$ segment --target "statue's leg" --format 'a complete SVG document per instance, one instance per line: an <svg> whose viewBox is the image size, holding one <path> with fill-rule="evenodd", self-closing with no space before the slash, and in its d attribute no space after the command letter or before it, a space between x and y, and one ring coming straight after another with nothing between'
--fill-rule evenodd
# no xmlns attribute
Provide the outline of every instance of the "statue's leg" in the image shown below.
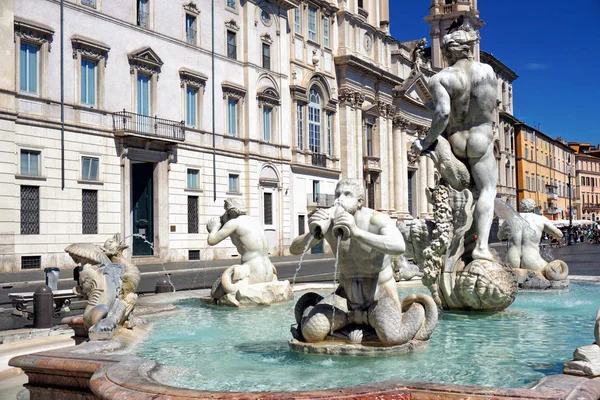
<svg viewBox="0 0 600 400"><path fill-rule="evenodd" d="M471 256L475 259L483 259L494 260L488 245L491 226L493 221L494 205L494 201L496 196L497 174L497 167L493 152L493 146L490 144L481 158L469 158L471 167L472 177L479 194L474 212L474 216L477 233L476 245ZM473 147L483 146L483 142L488 141L483 134L474 134L469 138L467 152L469 153L472 145ZM467 155L471 157L471 153Z"/></svg>
<svg viewBox="0 0 600 400"><path fill-rule="evenodd" d="M422 305L418 304L411 305L403 315L400 304L388 296L381 298L370 307L368 314L369 324L375 329L377 336L382 343L389 346L403 344L413 339L421 327L425 317L425 311Z"/></svg>
<svg viewBox="0 0 600 400"><path fill-rule="evenodd" d="M100 304L96 306L87 306L84 312L83 317L84 325L88 330L95 325L100 321L107 316L110 310L106 304Z"/></svg>
<svg viewBox="0 0 600 400"><path fill-rule="evenodd" d="M301 320L301 332L306 342L319 342L324 340L332 330L335 331L340 329L347 325L347 303L345 298L335 295L326 298L313 307L309 307L305 309ZM334 298L335 300L335 320L332 327L332 321L334 317Z"/></svg>

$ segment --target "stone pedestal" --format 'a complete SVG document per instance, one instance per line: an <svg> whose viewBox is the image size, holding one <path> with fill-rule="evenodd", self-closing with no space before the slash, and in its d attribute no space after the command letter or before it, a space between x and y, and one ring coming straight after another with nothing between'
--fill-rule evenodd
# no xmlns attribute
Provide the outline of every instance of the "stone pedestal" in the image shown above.
<svg viewBox="0 0 600 400"><path fill-rule="evenodd" d="M293 299L293 291L288 280L283 281L276 281L249 285L240 289L235 293L228 294L220 298L216 303L217 305L234 307L267 305L287 301ZM203 297L202 301L209 304L215 304L215 299L208 297Z"/></svg>

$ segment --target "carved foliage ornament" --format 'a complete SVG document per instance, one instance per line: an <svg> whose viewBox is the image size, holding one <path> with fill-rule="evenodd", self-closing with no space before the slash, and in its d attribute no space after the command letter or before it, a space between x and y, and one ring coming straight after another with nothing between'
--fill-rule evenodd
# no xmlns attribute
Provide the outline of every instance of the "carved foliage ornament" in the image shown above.
<svg viewBox="0 0 600 400"><path fill-rule="evenodd" d="M77 59L78 55L82 57L98 61L102 59L106 60L108 57L109 47L99 43L97 43L87 39L76 37L71 38L73 53L73 59Z"/></svg>
<svg viewBox="0 0 600 400"><path fill-rule="evenodd" d="M226 28L233 31L239 31L240 29L239 25L237 23L234 19L232 19L225 22L225 24Z"/></svg>
<svg viewBox="0 0 600 400"><path fill-rule="evenodd" d="M200 13L200 11L197 6L193 1L191 1L188 3L183 5L184 10L190 13L195 15L199 15Z"/></svg>
<svg viewBox="0 0 600 400"><path fill-rule="evenodd" d="M208 78L204 75L199 73L186 70L182 68L179 72L180 76L180 85L183 89L186 85L204 89L206 82Z"/></svg>
<svg viewBox="0 0 600 400"><path fill-rule="evenodd" d="M366 96L359 91L355 91L349 88L341 88L339 92L338 98L342 105L348 105L352 107L361 108Z"/></svg>
<svg viewBox="0 0 600 400"><path fill-rule="evenodd" d="M377 105L379 113L380 116L386 118L393 118L395 114L396 110L396 107L391 104L383 102L384 101L378 101Z"/></svg>
<svg viewBox="0 0 600 400"><path fill-rule="evenodd" d="M16 43L16 37L18 37L25 41L31 42L40 46L48 42L48 52L52 51L51 50L51 43L52 45L54 31L52 29L39 26L33 24L28 22L15 19L14 25L14 29L15 41Z"/></svg>
<svg viewBox="0 0 600 400"><path fill-rule="evenodd" d="M278 93L272 88L265 88L262 92L258 93L257 98L259 107L262 107L264 105L275 107L280 105L280 97Z"/></svg>
<svg viewBox="0 0 600 400"><path fill-rule="evenodd" d="M240 100L244 98L246 94L246 90L244 88L237 85L225 82L222 85L223 100L224 99L231 98Z"/></svg>
<svg viewBox="0 0 600 400"><path fill-rule="evenodd" d="M410 123L406 118L400 117L395 117L393 120L393 126L394 128L398 128L402 130L406 130L407 129Z"/></svg>

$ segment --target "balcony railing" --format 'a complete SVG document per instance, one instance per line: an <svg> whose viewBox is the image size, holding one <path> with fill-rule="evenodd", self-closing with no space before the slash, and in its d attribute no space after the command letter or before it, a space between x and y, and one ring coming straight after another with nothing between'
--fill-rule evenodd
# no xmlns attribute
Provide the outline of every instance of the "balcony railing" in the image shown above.
<svg viewBox="0 0 600 400"><path fill-rule="evenodd" d="M326 161L327 163L327 154L313 153L312 156L312 165L316 166L325 167L327 166Z"/></svg>
<svg viewBox="0 0 600 400"><path fill-rule="evenodd" d="M548 208L544 210L545 215L546 214L553 215L561 213L559 212L561 211L557 208Z"/></svg>
<svg viewBox="0 0 600 400"><path fill-rule="evenodd" d="M322 207L332 207L335 199L335 195L331 194L314 193L312 194L307 194L307 201L309 205L314 205Z"/></svg>
<svg viewBox="0 0 600 400"><path fill-rule="evenodd" d="M582 206L584 210L587 210L600 209L600 204L590 203L584 203Z"/></svg>
<svg viewBox="0 0 600 400"><path fill-rule="evenodd" d="M552 200L556 200L558 199L558 195L557 193L549 192L547 194L547 198Z"/></svg>
<svg viewBox="0 0 600 400"><path fill-rule="evenodd" d="M149 116L134 113L123 110L123 111L113 113L113 127L116 134L133 134L156 138L162 138L170 140L185 141L185 126L183 121L180 122Z"/></svg>

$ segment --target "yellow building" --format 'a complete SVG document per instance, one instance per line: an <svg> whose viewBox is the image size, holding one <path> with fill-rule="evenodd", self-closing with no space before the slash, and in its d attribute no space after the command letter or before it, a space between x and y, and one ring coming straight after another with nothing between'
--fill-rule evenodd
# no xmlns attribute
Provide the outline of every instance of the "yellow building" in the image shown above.
<svg viewBox="0 0 600 400"><path fill-rule="evenodd" d="M574 150L569 147L566 142L552 138L523 122L515 124L516 134L517 195L519 203L524 198L534 199L537 205L536 212L554 220L568 217L569 199L568 193L569 171L574 160Z"/></svg>

